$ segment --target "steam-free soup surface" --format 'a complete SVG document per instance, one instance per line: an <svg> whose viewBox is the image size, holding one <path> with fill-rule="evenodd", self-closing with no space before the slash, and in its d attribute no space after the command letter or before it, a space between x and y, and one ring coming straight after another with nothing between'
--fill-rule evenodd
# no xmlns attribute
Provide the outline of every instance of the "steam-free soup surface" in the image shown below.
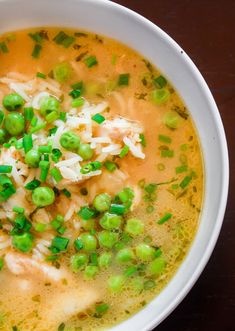
<svg viewBox="0 0 235 331"><path fill-rule="evenodd" d="M43 330L75 331L104 330L128 318L149 303L171 279L187 253L194 238L198 226L203 193L203 171L199 140L189 113L175 89L160 72L138 53L120 43L97 35L79 31L54 28L39 28L5 34L0 39L0 217L1 221L0 238L0 329L18 331Z"/></svg>

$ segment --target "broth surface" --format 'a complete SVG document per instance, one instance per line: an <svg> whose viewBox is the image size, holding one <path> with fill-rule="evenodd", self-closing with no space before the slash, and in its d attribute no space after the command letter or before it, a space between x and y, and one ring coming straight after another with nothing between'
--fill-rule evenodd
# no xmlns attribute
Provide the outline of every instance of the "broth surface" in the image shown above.
<svg viewBox="0 0 235 331"><path fill-rule="evenodd" d="M185 257L195 236L198 227L203 195L203 163L198 136L188 110L174 88L165 79L160 72L139 54L126 46L113 40L85 32L63 29L65 35L75 37L70 46L65 47L54 40L62 28L38 28L6 34L0 38L0 45L7 45L7 52L0 46L0 108L4 108L2 104L5 95L14 92L14 84L26 84L35 78L35 90L42 92L46 91L60 99L62 111L67 112L71 109L71 84L83 81L84 89L82 96L91 104L98 105L105 101L109 105L104 113L110 121L116 118L125 118L143 128L142 143L137 141L139 147L145 155L144 159L134 156L130 151L122 158L116 155L106 157L118 168L112 172L102 167L102 174L81 181L58 184L59 191L65 188L72 193L72 197L67 197L61 193L56 199L53 205L43 208L47 214L34 215L31 197L26 193L27 205L17 205L24 208L27 217L33 225L31 231L34 237L34 243L40 243L40 252L32 251L24 253L13 247L9 233L14 225L15 214L9 208L15 206L17 202L9 203L14 196L0 206L1 229L0 234L0 254L4 262L0 275L0 330L28 331L33 330L85 331L96 330L104 330L128 318L146 305L160 292L173 276ZM99 268L97 275L93 278L87 279L84 275L84 270L74 273L71 269L70 260L72 255L79 253L75 251L73 243L83 232L90 232L83 229L81 217L76 214L84 205L91 205L96 195L105 192L113 196L128 186L135 192L134 202L130 210L124 216L124 222L133 218L141 220L144 225L144 232L135 237L129 236L125 239L123 227L118 240L122 245L116 245L109 250L98 246L94 253L99 255L106 251L112 254L112 264L106 269ZM133 263L119 264L115 260L119 250L129 246L136 255L136 248L141 242L155 249L155 258L160 259L160 271L153 275L147 271L150 262L141 261L135 256ZM74 209L66 223L66 231L59 236L69 238L70 242L66 251L59 254L55 261L48 261L47 257L53 255L48 248L53 238L58 234L56 230L50 227L51 221L59 214L64 217L73 203ZM5 260L7 254L12 254L17 261L26 256L29 260L23 262L26 273L11 272ZM60 63L70 64L70 74L68 79L61 83L53 83L56 79L53 70ZM41 274L40 263L65 273L58 282L50 279L47 272ZM124 280L120 291L112 292L107 285L112 275L122 275ZM38 59L31 55L35 45L40 45L41 49ZM35 230L38 223L49 224L46 231L42 232ZM97 63L89 67L85 61L91 56L95 56ZM116 135L113 139L119 139L120 133L116 128L108 132L109 136ZM39 41L29 36L43 30ZM96 237L101 230L99 225L90 233ZM102 126L98 124L94 129L98 137ZM96 266L89 251L89 265ZM9 147L0 145L2 153L6 153ZM46 82L54 86L54 93L47 87ZM0 166L7 163L0 156ZM41 175L36 171L31 180ZM47 76L42 78L36 73L41 73ZM132 276L130 267L136 268ZM25 89L27 95L35 94ZM23 175L25 182L30 175ZM129 267L130 276L126 276L126 272ZM124 83L120 85L120 79L124 79ZM31 259L39 265L31 264ZM164 91L161 97L159 90ZM5 117L8 112L4 109Z"/></svg>

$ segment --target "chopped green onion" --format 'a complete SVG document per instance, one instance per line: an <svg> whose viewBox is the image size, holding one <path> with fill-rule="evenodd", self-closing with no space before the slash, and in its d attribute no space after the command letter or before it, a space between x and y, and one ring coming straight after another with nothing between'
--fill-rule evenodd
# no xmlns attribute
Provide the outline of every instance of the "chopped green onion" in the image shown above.
<svg viewBox="0 0 235 331"><path fill-rule="evenodd" d="M63 121L64 123L66 120L67 113L65 112L60 112L59 115L59 119Z"/></svg>
<svg viewBox="0 0 235 331"><path fill-rule="evenodd" d="M40 176L40 180L41 182L45 182L47 177L50 166L50 162L48 161L43 160L39 162L39 167L41 170Z"/></svg>
<svg viewBox="0 0 235 331"><path fill-rule="evenodd" d="M180 117L179 116L176 112L172 111L167 112L164 116L163 121L166 126L170 129L176 129L178 126L180 121Z"/></svg>
<svg viewBox="0 0 235 331"><path fill-rule="evenodd" d="M96 311L99 315L103 315L104 313L108 311L109 307L109 305L104 303L97 305L95 309Z"/></svg>
<svg viewBox="0 0 235 331"><path fill-rule="evenodd" d="M170 213L165 213L165 215L161 218L159 219L157 223L160 225L165 223L167 221L172 218L172 214Z"/></svg>
<svg viewBox="0 0 235 331"><path fill-rule="evenodd" d="M185 178L181 181L180 186L182 189L186 188L188 186L192 179L192 176L185 176L187 177L183 177Z"/></svg>
<svg viewBox="0 0 235 331"><path fill-rule="evenodd" d="M129 73L127 74L121 74L119 75L118 84L120 86L127 86L129 85L129 81L130 75Z"/></svg>
<svg viewBox="0 0 235 331"><path fill-rule="evenodd" d="M70 79L72 74L72 68L70 64L71 63L66 62L62 62L60 63L54 67L53 71L54 79L61 83L64 83Z"/></svg>
<svg viewBox="0 0 235 331"><path fill-rule="evenodd" d="M44 40L42 39L46 39L44 35L43 35L41 31L38 32L32 33L27 34L33 39L31 40L35 41L36 43L40 43Z"/></svg>
<svg viewBox="0 0 235 331"><path fill-rule="evenodd" d="M30 122L31 126L35 127L37 125L38 119L36 116L33 116L31 120L31 124Z"/></svg>
<svg viewBox="0 0 235 331"><path fill-rule="evenodd" d="M98 170L102 167L102 163L98 161L94 161L92 162L91 162L87 164L83 165L80 171L82 174L86 174L91 172L94 171Z"/></svg>
<svg viewBox="0 0 235 331"><path fill-rule="evenodd" d="M54 167L55 168L52 168L50 172L52 176L56 182L56 183L60 182L63 178L58 168Z"/></svg>
<svg viewBox="0 0 235 331"><path fill-rule="evenodd" d="M43 47L39 44L35 44L32 54L31 54L33 58L37 59L38 58L39 58L42 48Z"/></svg>
<svg viewBox="0 0 235 331"><path fill-rule="evenodd" d="M92 209L88 207L81 207L80 211L78 213L78 217L79 215L82 219L87 220L88 220L95 216L96 213L95 210Z"/></svg>
<svg viewBox="0 0 235 331"><path fill-rule="evenodd" d="M13 211L19 214L24 214L25 210L23 207L14 206L13 209Z"/></svg>
<svg viewBox="0 0 235 331"><path fill-rule="evenodd" d="M58 119L59 117L59 113L57 111L53 111L51 112L47 115L46 116L46 120L48 123L52 123Z"/></svg>
<svg viewBox="0 0 235 331"><path fill-rule="evenodd" d="M25 153L26 153L32 149L33 147L33 143L32 134L25 134L23 137L23 146Z"/></svg>
<svg viewBox="0 0 235 331"><path fill-rule="evenodd" d="M144 147L146 147L146 140L144 134L141 133L139 136L141 145Z"/></svg>
<svg viewBox="0 0 235 331"><path fill-rule="evenodd" d="M71 196L71 194L67 189L63 188L65 189L62 189L62 193L68 198L72 197Z"/></svg>
<svg viewBox="0 0 235 331"><path fill-rule="evenodd" d="M37 132L40 131L40 130L45 128L47 124L46 122L43 122L39 124L30 129L29 132L32 133L32 134Z"/></svg>
<svg viewBox="0 0 235 331"><path fill-rule="evenodd" d="M22 252L26 253L30 251L32 248L33 242L33 238L32 234L25 232L25 233L13 236L12 243L13 247L14 247Z"/></svg>
<svg viewBox="0 0 235 331"><path fill-rule="evenodd" d="M155 104L160 105L166 103L170 97L170 93L167 89L161 88L163 89L154 90L152 93L152 99Z"/></svg>
<svg viewBox="0 0 235 331"><path fill-rule="evenodd" d="M66 48L70 47L73 43L74 43L75 39L73 36L69 36L69 35L62 31L60 31L54 38L53 40L56 44L61 45Z"/></svg>
<svg viewBox="0 0 235 331"><path fill-rule="evenodd" d="M44 79L46 79L46 75L40 72L37 72L36 75L36 77Z"/></svg>
<svg viewBox="0 0 235 331"><path fill-rule="evenodd" d="M166 86L167 84L167 80L161 75L153 79L154 85L158 88L162 88Z"/></svg>
<svg viewBox="0 0 235 331"><path fill-rule="evenodd" d="M35 231L40 232L44 232L47 228L47 224L41 223L36 223L34 226Z"/></svg>
<svg viewBox="0 0 235 331"><path fill-rule="evenodd" d="M54 254L64 251L66 251L69 243L69 239L64 237L63 237L58 236L53 238L51 246L48 248L53 252L51 253L56 253Z"/></svg>
<svg viewBox="0 0 235 331"><path fill-rule="evenodd" d="M71 88L75 89L73 90L78 90L82 91L83 87L83 81L82 81L75 83L71 85Z"/></svg>
<svg viewBox="0 0 235 331"><path fill-rule="evenodd" d="M94 56L90 56L86 58L85 57L84 62L88 68L90 68L98 64L97 58Z"/></svg>
<svg viewBox="0 0 235 331"><path fill-rule="evenodd" d="M134 266L132 266L128 268L124 271L124 276L126 277L130 277L137 273L138 272L138 268Z"/></svg>
<svg viewBox="0 0 235 331"><path fill-rule="evenodd" d="M158 140L165 143L170 144L172 141L172 139L168 136L163 135L159 134L158 136Z"/></svg>
<svg viewBox="0 0 235 331"><path fill-rule="evenodd" d="M92 120L99 124L103 123L105 121L105 117L102 115L98 113L96 114L93 116L92 115Z"/></svg>
<svg viewBox="0 0 235 331"><path fill-rule="evenodd" d="M170 158L174 156L174 151L172 150L165 149L167 150L161 150L161 157L168 158Z"/></svg>
<svg viewBox="0 0 235 331"><path fill-rule="evenodd" d="M10 165L0 165L0 173L4 173L3 174L7 173L11 173L12 171L12 166Z"/></svg>
<svg viewBox="0 0 235 331"><path fill-rule="evenodd" d="M55 127L54 127L50 129L49 130L49 136L53 135L57 132L58 128L56 125Z"/></svg>
<svg viewBox="0 0 235 331"><path fill-rule="evenodd" d="M69 95L74 99L75 99L81 96L81 90L79 89L75 89L71 91L70 90Z"/></svg>
<svg viewBox="0 0 235 331"><path fill-rule="evenodd" d="M81 240L82 239L77 238L79 239L77 239L74 241L74 245L77 251L81 251L79 250L83 249L84 246Z"/></svg>
<svg viewBox="0 0 235 331"><path fill-rule="evenodd" d="M104 165L106 169L110 172L114 172L117 168L117 165L115 163L108 160L108 161L105 162Z"/></svg>
<svg viewBox="0 0 235 331"><path fill-rule="evenodd" d="M62 155L61 151L58 149L52 149L52 157L51 155L52 160L56 163L58 162Z"/></svg>
<svg viewBox="0 0 235 331"><path fill-rule="evenodd" d="M9 51L9 50L6 43L5 42L1 42L0 45L0 50L4 53L8 53Z"/></svg>
<svg viewBox="0 0 235 331"><path fill-rule="evenodd" d="M4 117L4 112L0 110L0 126L2 124Z"/></svg>
<svg viewBox="0 0 235 331"><path fill-rule="evenodd" d="M32 120L34 116L34 112L32 107L25 107L24 110L24 116L26 121L30 121L31 123L31 119Z"/></svg>
<svg viewBox="0 0 235 331"><path fill-rule="evenodd" d="M179 166L175 168L176 174L183 173L181 172L186 172L188 170L188 166L186 165L181 165L183 166Z"/></svg>
<svg viewBox="0 0 235 331"><path fill-rule="evenodd" d="M25 188L28 190L33 190L38 187L40 186L41 182L39 180L35 179L25 185Z"/></svg>
<svg viewBox="0 0 235 331"><path fill-rule="evenodd" d="M1 256L0 261L0 269L1 271L4 265L4 260Z"/></svg>
<svg viewBox="0 0 235 331"><path fill-rule="evenodd" d="M52 146L50 145L42 145L44 146L39 146L38 149L39 152L42 153L51 153L52 149Z"/></svg>
<svg viewBox="0 0 235 331"><path fill-rule="evenodd" d="M129 148L126 144L122 149L119 155L120 158L124 158L128 153L129 152Z"/></svg>
<svg viewBox="0 0 235 331"><path fill-rule="evenodd" d="M83 106L85 103L85 102L84 98L80 97L79 98L73 99L71 104L73 108L74 107L75 108Z"/></svg>
<svg viewBox="0 0 235 331"><path fill-rule="evenodd" d="M110 208L110 212L114 214L121 215L123 215L126 211L126 207L124 205L116 204L111 204Z"/></svg>

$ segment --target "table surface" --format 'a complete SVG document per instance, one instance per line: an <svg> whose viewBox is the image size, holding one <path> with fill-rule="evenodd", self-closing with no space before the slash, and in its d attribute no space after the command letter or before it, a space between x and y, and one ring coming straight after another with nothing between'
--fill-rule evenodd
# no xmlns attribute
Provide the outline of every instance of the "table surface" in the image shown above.
<svg viewBox="0 0 235 331"><path fill-rule="evenodd" d="M235 178L233 174L235 157L235 109L235 0L124 0L116 0L116 2L132 9L154 22L178 42L198 67L210 87L218 106L225 128L230 154L230 191L226 213L222 230L214 252L206 268L194 287L185 299L179 306L161 325L156 328L157 331L235 331L235 217L235 205L233 198L235 191Z"/></svg>

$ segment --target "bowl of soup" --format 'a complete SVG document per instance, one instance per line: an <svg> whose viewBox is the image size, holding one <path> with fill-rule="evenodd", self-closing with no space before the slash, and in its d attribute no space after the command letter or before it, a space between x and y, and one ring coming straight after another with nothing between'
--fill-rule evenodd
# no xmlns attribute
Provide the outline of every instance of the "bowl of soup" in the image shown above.
<svg viewBox="0 0 235 331"><path fill-rule="evenodd" d="M0 270L0 327L4 330L54 330L63 331L118 330L149 330L158 325L179 303L189 291L201 273L211 254L220 231L226 204L228 185L228 158L226 140L218 110L209 89L196 67L182 49L167 34L143 17L110 1L78 0L31 1L27 0L0 0L0 7Z"/></svg>

